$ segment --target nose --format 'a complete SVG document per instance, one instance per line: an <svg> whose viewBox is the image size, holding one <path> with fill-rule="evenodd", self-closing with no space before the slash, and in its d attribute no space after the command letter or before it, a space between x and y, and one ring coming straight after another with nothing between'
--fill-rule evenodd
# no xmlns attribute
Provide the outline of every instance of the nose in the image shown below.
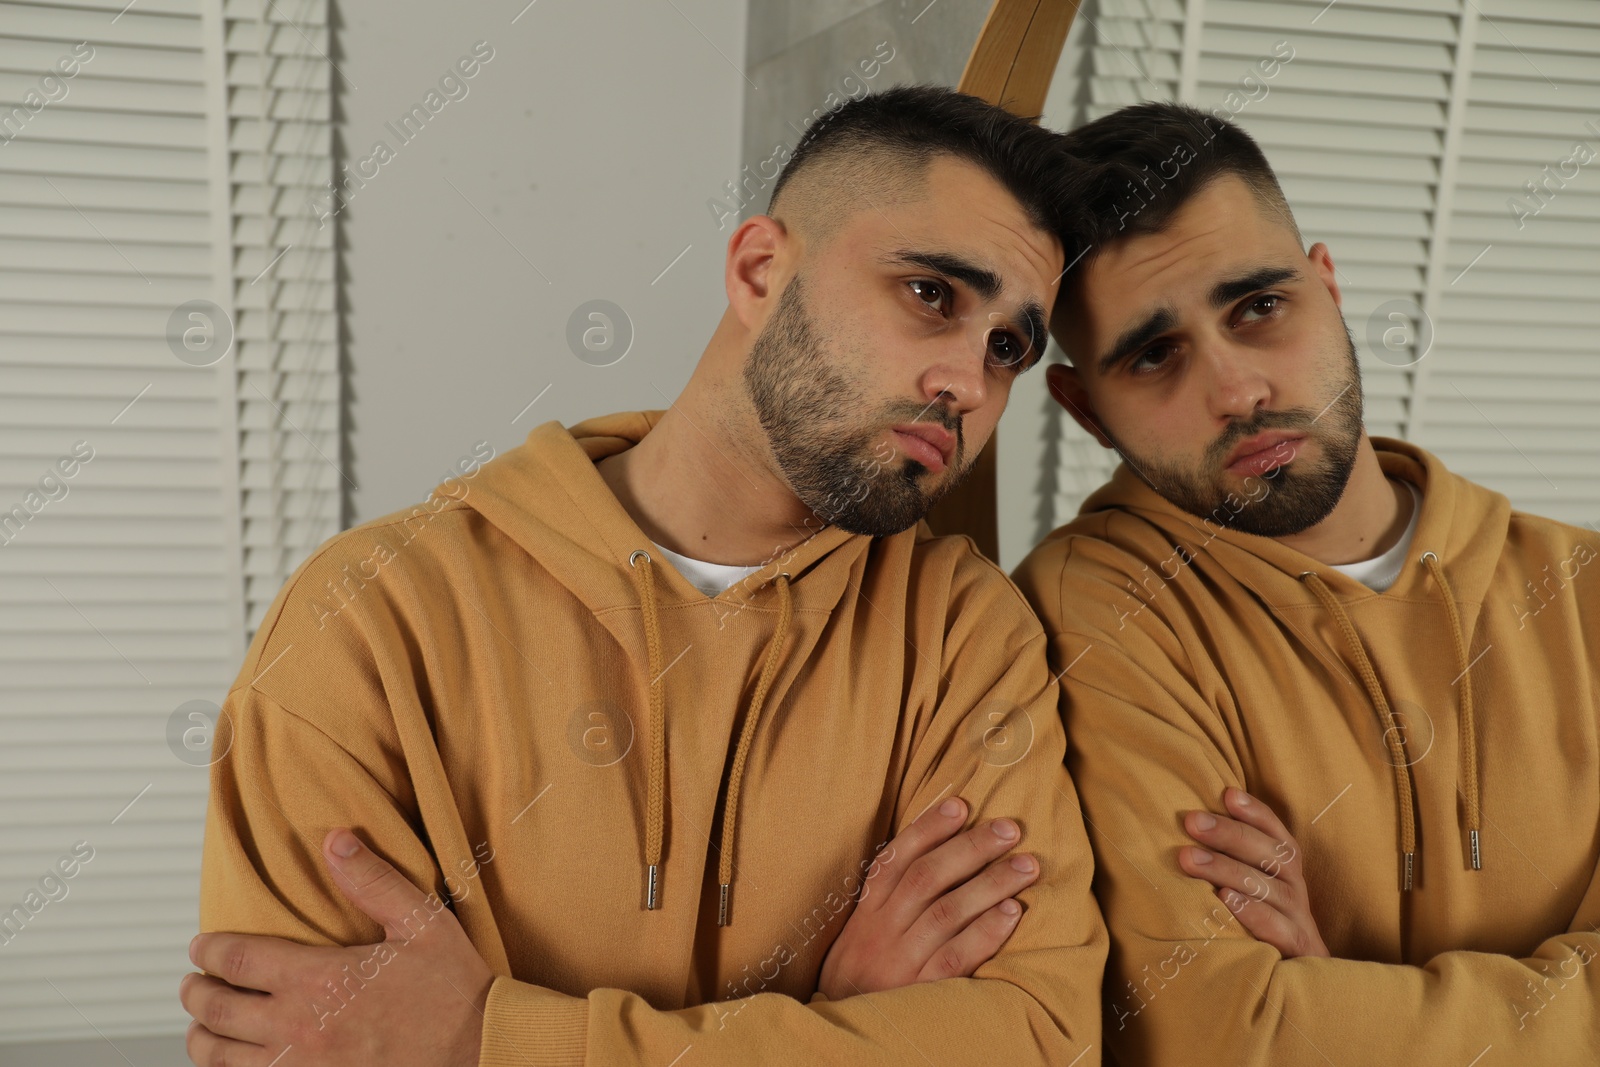
<svg viewBox="0 0 1600 1067"><path fill-rule="evenodd" d="M989 383L987 373L988 330L984 329L975 339L972 334L978 331L962 331L960 336L952 336L948 344L942 348L937 358L924 368L920 383L921 396L930 406L942 401L952 413L960 416L983 406L987 399Z"/></svg>
<svg viewBox="0 0 1600 1067"><path fill-rule="evenodd" d="M1199 356L1208 376L1208 406L1213 417L1221 420L1250 418L1257 408L1267 404L1271 397L1270 383L1259 362L1259 354L1239 346L1220 341L1207 345Z"/></svg>

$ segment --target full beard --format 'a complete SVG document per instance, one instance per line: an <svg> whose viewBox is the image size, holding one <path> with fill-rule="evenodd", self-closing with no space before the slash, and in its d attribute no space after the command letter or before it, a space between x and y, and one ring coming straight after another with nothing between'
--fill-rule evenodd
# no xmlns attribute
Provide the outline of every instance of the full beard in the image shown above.
<svg viewBox="0 0 1600 1067"><path fill-rule="evenodd" d="M1300 408L1256 412L1250 419L1232 422L1207 449L1196 471L1153 456L1134 456L1107 432L1118 452L1142 480L1168 501L1195 516L1216 522L1218 516L1229 516L1221 525L1258 536L1277 538L1298 534L1325 520L1340 500L1353 470L1363 429L1363 405L1358 358L1354 340L1345 327L1347 354L1342 373L1332 384L1334 396L1321 412ZM1260 476L1272 483L1270 491L1260 497L1250 497L1243 508L1228 506L1228 498L1240 499L1239 487L1231 483L1222 464L1238 442L1269 430L1284 430L1305 435L1304 441L1295 443L1295 457ZM1320 448L1319 460L1300 455L1303 444L1315 442Z"/></svg>
<svg viewBox="0 0 1600 1067"><path fill-rule="evenodd" d="M960 417L934 405L919 408L913 401L887 403L877 419L860 419L867 402L863 389L830 361L806 311L803 279L799 274L786 286L773 315L753 344L743 372L744 384L780 472L801 502L825 524L837 526L851 533L876 537L892 535L913 526L967 473ZM888 426L916 421L935 422L950 431L956 439L955 453L944 477L928 487L928 467L874 443Z"/></svg>

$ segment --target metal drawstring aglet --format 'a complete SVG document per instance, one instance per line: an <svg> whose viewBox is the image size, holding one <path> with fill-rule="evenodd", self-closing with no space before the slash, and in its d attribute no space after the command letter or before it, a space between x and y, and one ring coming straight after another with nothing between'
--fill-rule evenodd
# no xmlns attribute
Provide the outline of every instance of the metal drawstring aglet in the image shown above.
<svg viewBox="0 0 1600 1067"><path fill-rule="evenodd" d="M658 895L657 891L658 883L658 865L650 865L647 872L646 905L647 910L654 910L657 906Z"/></svg>
<svg viewBox="0 0 1600 1067"><path fill-rule="evenodd" d="M1404 866L1403 889L1409 892L1413 887L1414 859L1414 852L1404 852Z"/></svg>
<svg viewBox="0 0 1600 1067"><path fill-rule="evenodd" d="M719 908L717 926L725 926L729 925L728 919L730 884L720 884L720 893Z"/></svg>
<svg viewBox="0 0 1600 1067"><path fill-rule="evenodd" d="M1479 831L1476 828L1469 830L1469 838L1472 870L1481 870L1481 861Z"/></svg>

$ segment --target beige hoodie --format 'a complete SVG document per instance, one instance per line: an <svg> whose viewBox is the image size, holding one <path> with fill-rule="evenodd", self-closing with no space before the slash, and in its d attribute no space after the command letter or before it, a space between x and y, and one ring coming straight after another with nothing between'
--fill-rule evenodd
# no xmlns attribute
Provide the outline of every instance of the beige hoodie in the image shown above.
<svg viewBox="0 0 1600 1067"><path fill-rule="evenodd" d="M379 942L382 930L347 902L324 868L319 844L333 825L350 824L417 884L447 897L493 972L480 1062L485 1065L839 1063L1097 1062L1105 932L1090 890L1091 856L1075 794L1062 766L1064 741L1039 623L1013 585L964 538L931 538L925 526L878 540L827 528L713 600L660 560L593 466L639 440L661 415L654 411L537 427L523 445L444 485L427 504L333 537L295 572L264 620L226 703L234 736L213 773L202 873L201 926L343 945ZM965 797L975 820L1014 816L1042 867L1011 941L975 976L833 1001L813 997L823 957L848 917L877 847L939 799Z"/></svg>
<svg viewBox="0 0 1600 1067"><path fill-rule="evenodd" d="M1071 744L1069 764L1081 794L1097 858L1096 886L1113 940L1106 989L1107 1046L1116 1062L1138 1064L1321 1065L1414 1063L1447 1067L1600 1063L1600 909L1600 539L1592 532L1512 510L1504 497L1449 473L1434 456L1401 441L1374 439L1384 473L1420 487L1424 502L1405 568L1382 594L1273 540L1222 529L1171 506L1124 467L1017 568L1016 579L1047 623ZM1243 787L1272 807L1301 844L1313 913L1334 959L1285 959L1241 928L1209 886L1177 868L1183 811L1220 809L1225 786Z"/></svg>

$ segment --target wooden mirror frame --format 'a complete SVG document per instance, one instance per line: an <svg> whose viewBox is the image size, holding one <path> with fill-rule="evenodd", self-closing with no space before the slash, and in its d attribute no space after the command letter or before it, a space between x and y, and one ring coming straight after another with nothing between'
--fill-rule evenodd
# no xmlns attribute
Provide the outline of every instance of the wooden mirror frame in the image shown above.
<svg viewBox="0 0 1600 1067"><path fill-rule="evenodd" d="M957 87L959 91L973 95L1030 119L1039 117L1065 41L1082 0L995 0L975 43ZM989 559L999 560L997 477L997 429L977 458L965 479L928 512L927 521L936 534L968 534Z"/></svg>

